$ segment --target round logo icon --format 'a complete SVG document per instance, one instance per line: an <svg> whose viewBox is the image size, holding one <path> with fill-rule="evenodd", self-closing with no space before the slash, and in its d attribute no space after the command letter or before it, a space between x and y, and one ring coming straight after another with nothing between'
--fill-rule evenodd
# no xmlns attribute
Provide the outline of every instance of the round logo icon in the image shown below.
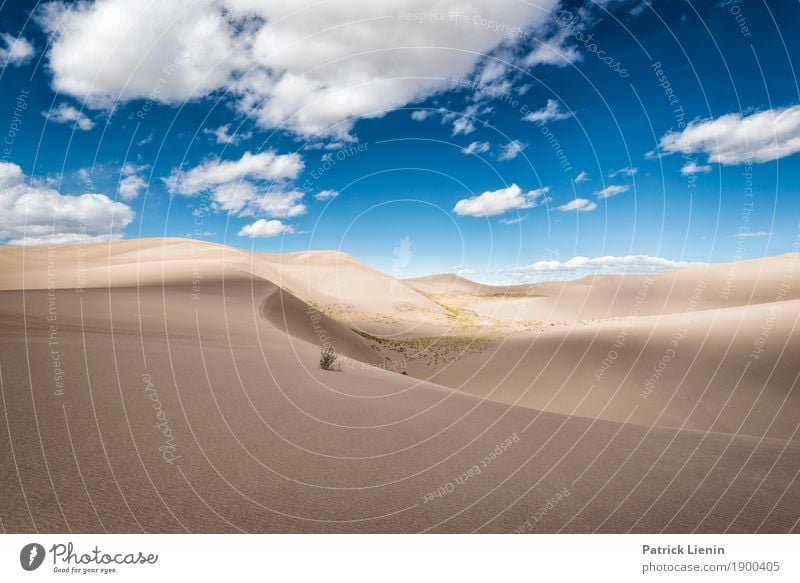
<svg viewBox="0 0 800 583"><path fill-rule="evenodd" d="M33 571L40 567L45 558L45 550L43 546L37 543L29 543L23 547L20 553L20 563L23 569L27 571Z"/></svg>

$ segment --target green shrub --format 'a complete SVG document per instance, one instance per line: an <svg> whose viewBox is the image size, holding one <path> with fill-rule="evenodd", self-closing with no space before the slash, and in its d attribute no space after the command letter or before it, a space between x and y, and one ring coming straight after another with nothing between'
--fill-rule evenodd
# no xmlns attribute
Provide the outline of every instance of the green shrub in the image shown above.
<svg viewBox="0 0 800 583"><path fill-rule="evenodd" d="M337 359L337 356L333 348L322 348L321 351L319 365L321 369L330 371L335 370L334 365Z"/></svg>

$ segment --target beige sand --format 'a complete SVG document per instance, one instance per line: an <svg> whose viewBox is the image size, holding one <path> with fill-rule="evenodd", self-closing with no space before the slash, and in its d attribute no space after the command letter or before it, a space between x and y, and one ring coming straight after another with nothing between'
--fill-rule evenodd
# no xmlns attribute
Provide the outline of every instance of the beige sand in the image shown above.
<svg viewBox="0 0 800 583"><path fill-rule="evenodd" d="M799 262L795 255L738 264L732 286L726 283L731 266L698 267L658 276L632 316L642 278L602 278L516 289L504 300L496 289L453 278L398 282L341 253L253 254L222 246L188 241L151 239L82 246L0 249L0 464L0 523L5 531L150 532L456 532L797 531L800 509L797 377L800 372L796 326L800 305L791 276ZM319 347L329 341L341 353L341 373L318 369ZM651 372L677 337L674 355L645 399L641 394ZM526 318L481 310L515 310L512 302L528 302ZM619 353L597 382L594 377L613 348ZM694 297L697 279L705 279L710 296Z"/></svg>

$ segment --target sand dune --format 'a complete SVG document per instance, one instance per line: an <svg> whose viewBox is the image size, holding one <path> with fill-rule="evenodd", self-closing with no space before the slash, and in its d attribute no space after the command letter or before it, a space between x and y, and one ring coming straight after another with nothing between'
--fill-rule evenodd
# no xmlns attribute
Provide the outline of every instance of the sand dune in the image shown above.
<svg viewBox="0 0 800 583"><path fill-rule="evenodd" d="M186 239L138 239L105 244L71 245L49 247L4 247L0 253L0 289L45 289L51 284L58 288L96 288L178 283L185 284L193 280L216 281L241 279L248 280L253 276L275 283L300 298L342 312L391 312L404 304L439 312L440 307L404 284L340 252L320 251L280 254L249 253L235 248Z"/></svg>
<svg viewBox="0 0 800 583"><path fill-rule="evenodd" d="M800 299L800 254L793 253L784 255L728 264L708 265L695 265L676 271L649 276L591 276L576 281L536 284L531 291L539 297L527 298L510 297L506 302L481 301L479 297L467 306L480 315L503 319L561 321L569 322L639 315L656 315L766 303L785 300ZM440 285L439 289L444 291L447 285Z"/></svg>
<svg viewBox="0 0 800 583"><path fill-rule="evenodd" d="M777 303L771 300L794 257L740 264L733 291L685 310L699 267L659 276L639 316L624 318L641 280L614 278L535 287L546 298L478 298L495 292L450 278L400 283L338 252L266 255L182 240L142 240L83 246L0 249L0 464L0 521L6 531L151 532L586 532L797 531L800 512L797 374L795 322L800 304L791 289ZM448 294L502 308L505 302L546 300L568 323L517 330L519 319L488 320L446 300ZM402 333L391 340L351 331L353 320L389 312L382 328ZM650 371L681 331L675 355L645 400L640 394ZM416 321L422 329L488 333L427 342L406 337ZM341 373L319 370L317 363L323 342L330 341L343 356ZM701 271L714 291L724 284L725 266ZM612 348L619 352L598 383L592 378ZM549 292L563 289L578 314ZM426 345L426 359L413 356ZM624 346L614 347L624 329ZM431 359L445 348L449 356Z"/></svg>
<svg viewBox="0 0 800 583"><path fill-rule="evenodd" d="M428 293L435 294L468 294L479 295L502 292L505 288L498 287L481 284L459 276L454 274L439 274L435 275L404 279L403 281L415 289Z"/></svg>

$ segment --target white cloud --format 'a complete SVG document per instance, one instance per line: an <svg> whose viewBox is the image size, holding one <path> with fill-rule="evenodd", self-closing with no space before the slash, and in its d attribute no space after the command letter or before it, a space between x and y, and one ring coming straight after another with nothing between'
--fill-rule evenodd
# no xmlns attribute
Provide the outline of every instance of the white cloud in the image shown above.
<svg viewBox="0 0 800 583"><path fill-rule="evenodd" d="M291 234L295 232L294 228L285 224L278 220L270 220L260 219L255 222L245 226L239 231L238 235L253 238L270 238L282 234Z"/></svg>
<svg viewBox="0 0 800 583"><path fill-rule="evenodd" d="M627 256L605 256L593 258L582 257L578 256L564 262L556 261L540 261L529 265L512 268L504 272L515 280L526 281L544 281L550 279L562 280L571 279L598 274L613 274L654 273L678 269L687 266L688 262L677 261L645 255L629 255Z"/></svg>
<svg viewBox="0 0 800 583"><path fill-rule="evenodd" d="M287 181L297 178L304 165L300 156L296 153L280 155L271 150L255 154L245 152L239 160L209 160L186 171L174 170L165 182L171 191L186 196L195 196L202 192L211 192L212 207L217 211L230 213L240 216L251 216L261 213L280 218L300 216L306 212L306 206L301 203L304 194L297 190L285 188Z"/></svg>
<svg viewBox="0 0 800 583"><path fill-rule="evenodd" d="M326 189L328 190L323 190L315 194L315 199L319 201L323 201L330 200L337 197L340 193L336 190L330 189Z"/></svg>
<svg viewBox="0 0 800 583"><path fill-rule="evenodd" d="M647 0L642 0L642 1L633 6L628 12L633 16L638 16L642 14L647 8L651 8L651 2Z"/></svg>
<svg viewBox="0 0 800 583"><path fill-rule="evenodd" d="M502 60L492 59L486 59L481 63L476 71L477 76L477 88L479 89L487 86L491 86L498 81L501 82L507 77L508 67L507 63Z"/></svg>
<svg viewBox="0 0 800 583"><path fill-rule="evenodd" d="M771 236L772 232L762 231L748 231L746 232L741 232L732 236L735 238L755 238L766 237Z"/></svg>
<svg viewBox="0 0 800 583"><path fill-rule="evenodd" d="M297 190L290 190L286 191L278 190L272 190L260 195L255 201L259 209L264 213L274 217L279 217L283 218L300 216L306 212L306 206L300 203L303 197L303 193Z"/></svg>
<svg viewBox="0 0 800 583"><path fill-rule="evenodd" d="M490 148L489 142L483 142L475 141L470 143L467 147L461 149L461 152L468 155L471 154L476 154L488 152Z"/></svg>
<svg viewBox="0 0 800 583"><path fill-rule="evenodd" d="M416 121L423 121L429 117L433 113L429 110L416 110L411 113L411 118Z"/></svg>
<svg viewBox="0 0 800 583"><path fill-rule="evenodd" d="M61 2L50 2L41 6L38 19L44 30L52 35L48 58L55 90L80 98L95 107L111 108L118 100L147 99L163 103L175 104L206 95L229 84L236 69L247 65L248 61L236 42L234 24L222 14L222 3L209 0L99 0L68 5Z"/></svg>
<svg viewBox="0 0 800 583"><path fill-rule="evenodd" d="M255 210L251 207L258 196L258 191L256 187L250 183L244 182L232 182L220 185L214 188L212 195L212 202L214 210L245 215L254 214Z"/></svg>
<svg viewBox="0 0 800 583"><path fill-rule="evenodd" d="M630 177L634 176L638 172L638 168L627 166L611 172L608 175L609 178L613 178L619 175L622 175Z"/></svg>
<svg viewBox="0 0 800 583"><path fill-rule="evenodd" d="M577 185L578 184L586 182L590 180L588 172L584 171L582 171L575 177L574 181Z"/></svg>
<svg viewBox="0 0 800 583"><path fill-rule="evenodd" d="M91 183L92 177L92 170L88 168L80 168L76 173L76 174L80 180L87 184Z"/></svg>
<svg viewBox="0 0 800 583"><path fill-rule="evenodd" d="M595 192L596 196L601 199L608 198L629 191L631 187L627 185L610 185Z"/></svg>
<svg viewBox="0 0 800 583"><path fill-rule="evenodd" d="M583 198L576 198L571 201L563 205L556 207L556 210L564 212L576 211L581 212L589 212L595 210L597 207L596 203Z"/></svg>
<svg viewBox="0 0 800 583"><path fill-rule="evenodd" d="M131 162L126 162L121 169L121 173L126 176L146 171L150 168L149 164L138 165Z"/></svg>
<svg viewBox="0 0 800 583"><path fill-rule="evenodd" d="M455 274L460 276L471 275L475 274L477 272L473 269L467 267L463 265L457 265L452 267L452 272Z"/></svg>
<svg viewBox="0 0 800 583"><path fill-rule="evenodd" d="M126 205L114 201L102 194L62 195L56 190L40 181L28 179L17 164L0 162L0 239L9 244L33 244L56 243L118 239L122 237L122 231L134 219L134 212Z"/></svg>
<svg viewBox="0 0 800 583"><path fill-rule="evenodd" d="M75 128L85 131L91 130L95 124L87 115L73 106L62 102L58 107L42 113L49 121L66 124L73 123Z"/></svg>
<svg viewBox="0 0 800 583"><path fill-rule="evenodd" d="M526 121L544 123L568 119L574 115L572 113L561 110L559 103L552 99L548 99L545 107L540 110L533 111L522 118Z"/></svg>
<svg viewBox="0 0 800 583"><path fill-rule="evenodd" d="M301 157L295 153L280 155L271 150L255 154L246 151L240 159L231 161L209 160L187 171L174 171L167 181L168 185L180 194L190 196L195 195L212 187L245 179L256 179L273 181L296 178L304 167Z"/></svg>
<svg viewBox="0 0 800 583"><path fill-rule="evenodd" d="M549 192L549 187L523 192L518 185L513 184L506 188L493 191L488 191L476 196L465 199L459 200L453 208L453 212L459 216L486 217L499 215L511 210L533 208L542 202L540 198Z"/></svg>
<svg viewBox="0 0 800 583"><path fill-rule="evenodd" d="M437 111L441 116L441 121L443 124L452 123L452 135L468 135L476 130L475 122L479 116L491 113L494 109L490 106L473 103L464 108L464 112L451 111L441 106Z"/></svg>
<svg viewBox="0 0 800 583"><path fill-rule="evenodd" d="M459 117L453 121L453 126L452 135L455 136L460 134L467 135L475 131L476 128L470 119L462 116L463 117Z"/></svg>
<svg viewBox="0 0 800 583"><path fill-rule="evenodd" d="M513 140L501 149L501 151L496 158L500 161L508 161L514 159L529 145L519 140Z"/></svg>
<svg viewBox="0 0 800 583"><path fill-rule="evenodd" d="M28 41L21 37L15 37L7 33L2 33L0 36L0 66L12 65L13 66L20 66L25 64L31 60L35 53L33 45Z"/></svg>
<svg viewBox="0 0 800 583"><path fill-rule="evenodd" d="M731 113L718 118L691 122L682 132L669 132L662 137L659 145L662 151L669 154L679 152L684 154L707 153L709 162L730 165L742 164L748 160L761 163L782 158L800 152L800 104L791 107L771 109L744 116L740 113Z"/></svg>
<svg viewBox="0 0 800 583"><path fill-rule="evenodd" d="M453 76L468 77L480 59L510 38L500 27L484 26L480 22L512 23L524 30L537 30L549 19L559 0L472 0L458 6L463 22L421 22L403 16L414 13L449 13L453 8L452 0L352 0L345 2L298 0L291 2L256 2L249 0L101 0L71 4L55 2L45 4L39 19L53 40L48 56L56 89L106 109L119 100L148 99L173 105L230 87L239 111L250 115L262 127L287 129L303 136L329 135L346 137L356 119L380 117L390 111L447 89Z"/></svg>
<svg viewBox="0 0 800 583"><path fill-rule="evenodd" d="M656 150L651 150L646 152L645 151L644 158L647 160L651 160L663 158L664 154Z"/></svg>
<svg viewBox="0 0 800 583"><path fill-rule="evenodd" d="M127 163L122 166L121 173L122 177L118 186L118 191L119 197L126 201L132 200L138 197L142 190L147 187L147 182L139 173L149 169L149 165L144 165L138 166L131 163Z"/></svg>
<svg viewBox="0 0 800 583"><path fill-rule="evenodd" d="M501 224L506 225L513 225L518 224L522 222L527 219L528 215L523 215L514 218L508 219L503 219L499 221Z"/></svg>
<svg viewBox="0 0 800 583"><path fill-rule="evenodd" d="M299 216L306 212L306 206L300 202L303 197L303 193L297 190L264 190L247 181L223 183L212 190L212 205L215 210L234 214L238 216L250 216L262 213L272 217L287 218Z"/></svg>
<svg viewBox="0 0 800 583"><path fill-rule="evenodd" d="M119 195L123 200L128 201L132 200L138 197L141 191L147 186L147 182L141 177L137 175L125 176L120 182L118 189Z"/></svg>
<svg viewBox="0 0 800 583"><path fill-rule="evenodd" d="M687 176L696 174L701 173L709 173L712 169L710 165L699 165L694 162L688 162L682 167L680 171L682 175Z"/></svg>
<svg viewBox="0 0 800 583"><path fill-rule="evenodd" d="M148 134L138 141L136 143L137 146L140 147L148 144L152 142L155 136L155 131L151 130Z"/></svg>
<svg viewBox="0 0 800 583"><path fill-rule="evenodd" d="M539 40L539 44L525 57L523 63L528 66L547 65L552 65L558 67L565 67L570 64L581 60L581 56L575 47L566 45L566 41L570 38L570 31L565 28L559 30L549 38L543 40Z"/></svg>
<svg viewBox="0 0 800 583"><path fill-rule="evenodd" d="M204 128L202 133L215 136L216 143L226 145L234 145L244 140L248 139L253 136L251 132L240 132L232 134L230 132L231 124L225 124L215 129Z"/></svg>

